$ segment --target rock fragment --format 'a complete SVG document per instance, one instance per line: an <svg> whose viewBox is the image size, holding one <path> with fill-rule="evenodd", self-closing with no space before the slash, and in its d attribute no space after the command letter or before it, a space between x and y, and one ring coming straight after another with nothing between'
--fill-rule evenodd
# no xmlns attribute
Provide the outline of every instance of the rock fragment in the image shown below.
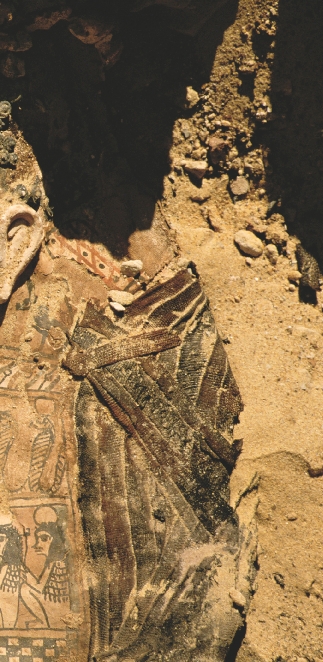
<svg viewBox="0 0 323 662"><path fill-rule="evenodd" d="M184 167L185 171L189 174L197 178L198 179L202 179L204 176L206 172L208 167L208 163L205 161L185 160Z"/></svg>
<svg viewBox="0 0 323 662"><path fill-rule="evenodd" d="M267 227L260 219L255 216L251 216L248 220L246 227L246 229L247 229L257 234L265 234L267 229Z"/></svg>
<svg viewBox="0 0 323 662"><path fill-rule="evenodd" d="M139 275L143 268L143 264L141 260L129 260L122 263L121 266L120 270L122 275L129 277L134 277L134 278Z"/></svg>
<svg viewBox="0 0 323 662"><path fill-rule="evenodd" d="M298 283L302 275L298 270L293 270L288 273L288 280L292 283Z"/></svg>
<svg viewBox="0 0 323 662"><path fill-rule="evenodd" d="M237 607L244 608L246 605L246 600L243 594L238 590L234 588L229 591L229 595L232 600L233 604L237 606Z"/></svg>
<svg viewBox="0 0 323 662"><path fill-rule="evenodd" d="M297 514L293 512L291 512L287 514L287 520L289 521L293 521L297 520Z"/></svg>
<svg viewBox="0 0 323 662"><path fill-rule="evenodd" d="M211 196L211 193L209 189L208 190L201 188L203 189L199 189L196 193L192 193L190 196L190 199L195 202L200 203L206 202Z"/></svg>
<svg viewBox="0 0 323 662"><path fill-rule="evenodd" d="M228 148L228 144L226 140L216 136L212 136L209 140L209 156L211 161L213 165L217 165L221 161L225 160Z"/></svg>
<svg viewBox="0 0 323 662"><path fill-rule="evenodd" d="M245 60L240 64L239 68L239 72L244 75L254 75L258 67L257 62L252 59L248 59L250 60Z"/></svg>
<svg viewBox="0 0 323 662"><path fill-rule="evenodd" d="M237 178L230 183L230 187L232 194L239 197L243 196L247 194L249 190L249 183L247 179L243 176L238 176Z"/></svg>
<svg viewBox="0 0 323 662"><path fill-rule="evenodd" d="M189 124L182 124L181 132L184 138L186 139L190 138L191 134L191 132Z"/></svg>
<svg viewBox="0 0 323 662"><path fill-rule="evenodd" d="M191 109L189 108L193 108L198 102L199 100L199 95L196 90L195 90L190 86L189 85L186 89L186 100L185 107Z"/></svg>
<svg viewBox="0 0 323 662"><path fill-rule="evenodd" d="M285 229L281 221L277 221L272 223L271 223L266 231L266 239L277 246L283 247L287 242L288 238L288 234Z"/></svg>
<svg viewBox="0 0 323 662"><path fill-rule="evenodd" d="M15 166L17 162L18 158L14 151L16 145L16 141L11 134L7 135L0 133L0 166L5 167L10 164L10 165ZM2 114L0 109L0 129L4 124L1 117ZM5 104L8 102L1 102Z"/></svg>
<svg viewBox="0 0 323 662"><path fill-rule="evenodd" d="M319 266L315 258L299 243L296 248L296 257L299 271L301 272L301 278L300 282L302 286L309 287L314 290L320 290L320 279L321 275Z"/></svg>
<svg viewBox="0 0 323 662"><path fill-rule="evenodd" d="M120 290L110 290L108 295L111 302L125 306L129 305L133 302L134 296L129 292L124 291Z"/></svg>
<svg viewBox="0 0 323 662"><path fill-rule="evenodd" d="M10 115L12 107L11 106L10 102L6 101L1 101L0 104L0 119L6 119Z"/></svg>
<svg viewBox="0 0 323 662"><path fill-rule="evenodd" d="M239 230L234 237L235 242L243 253L249 256L255 257L259 257L263 252L263 245L260 239L251 232L247 230Z"/></svg>
<svg viewBox="0 0 323 662"><path fill-rule="evenodd" d="M109 305L110 305L111 309L118 313L122 313L125 312L125 307L121 304L117 302L111 301Z"/></svg>
<svg viewBox="0 0 323 662"><path fill-rule="evenodd" d="M211 206L201 210L203 215L205 219L211 227L215 232L222 232L223 228L222 219L216 207L212 206Z"/></svg>
<svg viewBox="0 0 323 662"><path fill-rule="evenodd" d="M276 583L283 588L285 587L285 581L283 575L280 573L274 573L274 575L273 576Z"/></svg>
<svg viewBox="0 0 323 662"><path fill-rule="evenodd" d="M268 259L271 264L276 265L279 255L276 245L272 244L267 244L265 252Z"/></svg>

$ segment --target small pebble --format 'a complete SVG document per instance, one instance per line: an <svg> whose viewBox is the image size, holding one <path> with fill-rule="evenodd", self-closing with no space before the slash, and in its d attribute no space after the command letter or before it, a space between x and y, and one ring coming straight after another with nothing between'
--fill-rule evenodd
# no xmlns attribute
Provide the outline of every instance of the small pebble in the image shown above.
<svg viewBox="0 0 323 662"><path fill-rule="evenodd" d="M302 276L302 275L298 270L294 270L288 273L288 280L291 282L298 282Z"/></svg>
<svg viewBox="0 0 323 662"><path fill-rule="evenodd" d="M209 154L211 162L216 165L221 161L225 159L228 148L228 142L222 138L216 136L212 136L209 140Z"/></svg>
<svg viewBox="0 0 323 662"><path fill-rule="evenodd" d="M184 167L186 172L192 175L198 179L202 179L206 172L208 168L208 163L205 161L185 160Z"/></svg>
<svg viewBox="0 0 323 662"><path fill-rule="evenodd" d="M294 292L296 289L296 288L295 284L291 283L288 288L288 289L290 292Z"/></svg>
<svg viewBox="0 0 323 662"><path fill-rule="evenodd" d="M253 261L252 258L248 257L245 260L246 265L250 267L253 265Z"/></svg>
<svg viewBox="0 0 323 662"><path fill-rule="evenodd" d="M9 101L1 101L0 104L0 118L2 119L6 118L10 115L11 111L11 105Z"/></svg>
<svg viewBox="0 0 323 662"><path fill-rule="evenodd" d="M273 244L269 244L266 246L266 250L265 252L267 257L271 264L276 265L279 255L277 247Z"/></svg>
<svg viewBox="0 0 323 662"><path fill-rule="evenodd" d="M249 190L249 184L248 180L244 177L242 176L238 176L237 178L230 183L231 192L235 195L238 196L242 196L247 194Z"/></svg>
<svg viewBox="0 0 323 662"><path fill-rule="evenodd" d="M229 592L229 595L235 605L243 609L246 605L246 600L244 596L239 590L235 589L231 589Z"/></svg>
<svg viewBox="0 0 323 662"><path fill-rule="evenodd" d="M292 513L287 514L287 520L289 521L293 521L297 520L297 515L295 513L291 512Z"/></svg>
<svg viewBox="0 0 323 662"><path fill-rule="evenodd" d="M115 312L122 313L120 312L125 312L125 308L122 304L112 301L110 301L110 306Z"/></svg>
<svg viewBox="0 0 323 662"><path fill-rule="evenodd" d="M240 74L241 73L247 75L253 75L258 67L256 60L250 59L249 60L245 60L239 67Z"/></svg>
<svg viewBox="0 0 323 662"><path fill-rule="evenodd" d="M110 290L108 296L111 301L115 303L120 304L123 306L127 306L131 304L133 302L134 296L129 292L117 290Z"/></svg>
<svg viewBox="0 0 323 662"><path fill-rule="evenodd" d="M285 583L283 575L280 573L274 573L274 579L277 584L283 588L285 587Z"/></svg>
<svg viewBox="0 0 323 662"><path fill-rule="evenodd" d="M247 230L240 230L235 234L234 239L235 243L239 246L240 250L247 255L254 257L259 257L263 252L263 245L260 239L251 232Z"/></svg>
<svg viewBox="0 0 323 662"><path fill-rule="evenodd" d="M268 227L266 231L266 238L269 242L281 247L285 245L288 239L288 235L281 223L282 222L272 222Z"/></svg>
<svg viewBox="0 0 323 662"><path fill-rule="evenodd" d="M135 277L139 275L143 268L143 264L141 260L130 260L122 263L120 268L121 274L122 274L128 277Z"/></svg>
<svg viewBox="0 0 323 662"><path fill-rule="evenodd" d="M207 211L207 219L212 229L216 232L222 232L223 230L223 226L221 217L218 212L217 209L213 208L209 208Z"/></svg>
<svg viewBox="0 0 323 662"><path fill-rule="evenodd" d="M199 101L199 95L196 90L195 90L190 86L189 85L186 89L186 105L185 103L186 108L193 108Z"/></svg>
<svg viewBox="0 0 323 662"><path fill-rule="evenodd" d="M191 132L186 128L183 128L181 132L185 139L187 139L191 136Z"/></svg>
<svg viewBox="0 0 323 662"><path fill-rule="evenodd" d="M25 342L30 342L33 338L33 334L34 333L30 332L26 334L25 339L24 337Z"/></svg>
<svg viewBox="0 0 323 662"><path fill-rule="evenodd" d="M266 214L268 218L273 212L275 208L277 204L277 200L272 200L268 205Z"/></svg>

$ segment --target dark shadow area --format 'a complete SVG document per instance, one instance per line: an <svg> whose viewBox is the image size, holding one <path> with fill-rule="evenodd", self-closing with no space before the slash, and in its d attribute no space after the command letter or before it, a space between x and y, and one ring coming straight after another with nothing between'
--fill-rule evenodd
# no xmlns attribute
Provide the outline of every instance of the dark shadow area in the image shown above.
<svg viewBox="0 0 323 662"><path fill-rule="evenodd" d="M115 256L126 255L129 237L135 229L145 229L151 227L156 201L162 196L164 175L169 171L169 156L174 122L178 116L189 116L194 110L185 110L185 90L188 85L199 91L202 84L208 81L217 46L221 43L224 30L234 21L238 0L229 0L225 3L203 0L200 4L189 2L177 11L171 1L168 6L152 5L134 13L132 2L74 2L75 13L82 16L87 12L106 23L110 21L116 26L113 38L117 45L123 43L122 56L111 68L104 67L95 46L83 43L69 32L67 21L60 21L48 30L37 30L32 33L33 46L24 53L26 76L10 79L1 76L2 97L13 102L13 116L27 141L31 144L43 173L45 187L54 215L54 223L65 236L104 243ZM201 27L194 35L193 25L199 26L199 11Z"/></svg>
<svg viewBox="0 0 323 662"><path fill-rule="evenodd" d="M225 662L235 662L236 658L246 634L246 624L243 624L237 631L233 639L225 658Z"/></svg>
<svg viewBox="0 0 323 662"><path fill-rule="evenodd" d="M301 0L280 0L274 64L270 94L273 108L273 119L263 132L263 140L270 148L270 160L274 175L270 176L273 200L281 197L281 208L286 220L289 232L296 235L308 251L318 260L321 271L323 270L323 72L323 3L319 0L308 2Z"/></svg>
<svg viewBox="0 0 323 662"><path fill-rule="evenodd" d="M241 75L241 84L238 91L239 91L240 96L247 96L252 102L254 99L254 85L255 75L249 74L245 75Z"/></svg>

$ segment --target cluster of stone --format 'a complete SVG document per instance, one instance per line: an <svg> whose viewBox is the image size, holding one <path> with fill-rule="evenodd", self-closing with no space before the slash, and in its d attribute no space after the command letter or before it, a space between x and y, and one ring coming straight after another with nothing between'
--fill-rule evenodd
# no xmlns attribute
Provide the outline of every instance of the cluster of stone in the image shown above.
<svg viewBox="0 0 323 662"><path fill-rule="evenodd" d="M5 133L0 133L0 167L14 166L16 165L18 158L14 151L16 145L16 141L12 134L6 131ZM3 131L7 128L11 111L11 104L7 101L0 101L0 130Z"/></svg>

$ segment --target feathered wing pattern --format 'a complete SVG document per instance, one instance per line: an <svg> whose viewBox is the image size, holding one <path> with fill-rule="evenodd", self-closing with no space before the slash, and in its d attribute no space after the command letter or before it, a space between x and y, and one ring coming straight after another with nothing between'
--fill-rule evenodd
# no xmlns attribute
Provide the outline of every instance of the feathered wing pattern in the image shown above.
<svg viewBox="0 0 323 662"><path fill-rule="evenodd" d="M36 491L40 489L40 479L54 441L54 430L52 422L48 416L41 416L36 421L35 425L37 432L34 438L32 445L31 457L29 475L29 486L31 491Z"/></svg>
<svg viewBox="0 0 323 662"><path fill-rule="evenodd" d="M56 493L59 489L61 485L66 468L66 461L65 454L63 450L61 450L58 456L57 462L56 465L54 481L51 490L52 493Z"/></svg>
<svg viewBox="0 0 323 662"><path fill-rule="evenodd" d="M74 336L81 349L73 348L66 359L66 366L75 374L88 377L81 389L77 407L77 424L80 443L81 491L80 502L90 555L96 567L98 582L92 593L93 626L96 633L95 651L115 653L138 645L148 622L162 623L180 584L179 558L190 545L208 545L219 526L229 520L236 526L228 501L228 471L233 467L240 446L232 441L232 430L242 408L241 399L204 293L197 278L188 270L182 270L171 279L150 289L127 308L123 321L115 325L90 301ZM108 568L112 569L109 610L110 626L102 613L101 605L109 602L109 584L98 580L103 575L108 578ZM124 439L112 431L115 425L123 431ZM102 512L100 527L94 513ZM97 347L98 333L102 336L102 344Z"/></svg>
<svg viewBox="0 0 323 662"><path fill-rule="evenodd" d="M16 426L9 412L3 411L5 412L0 412L0 471L2 474L5 465L9 450L16 433Z"/></svg>

